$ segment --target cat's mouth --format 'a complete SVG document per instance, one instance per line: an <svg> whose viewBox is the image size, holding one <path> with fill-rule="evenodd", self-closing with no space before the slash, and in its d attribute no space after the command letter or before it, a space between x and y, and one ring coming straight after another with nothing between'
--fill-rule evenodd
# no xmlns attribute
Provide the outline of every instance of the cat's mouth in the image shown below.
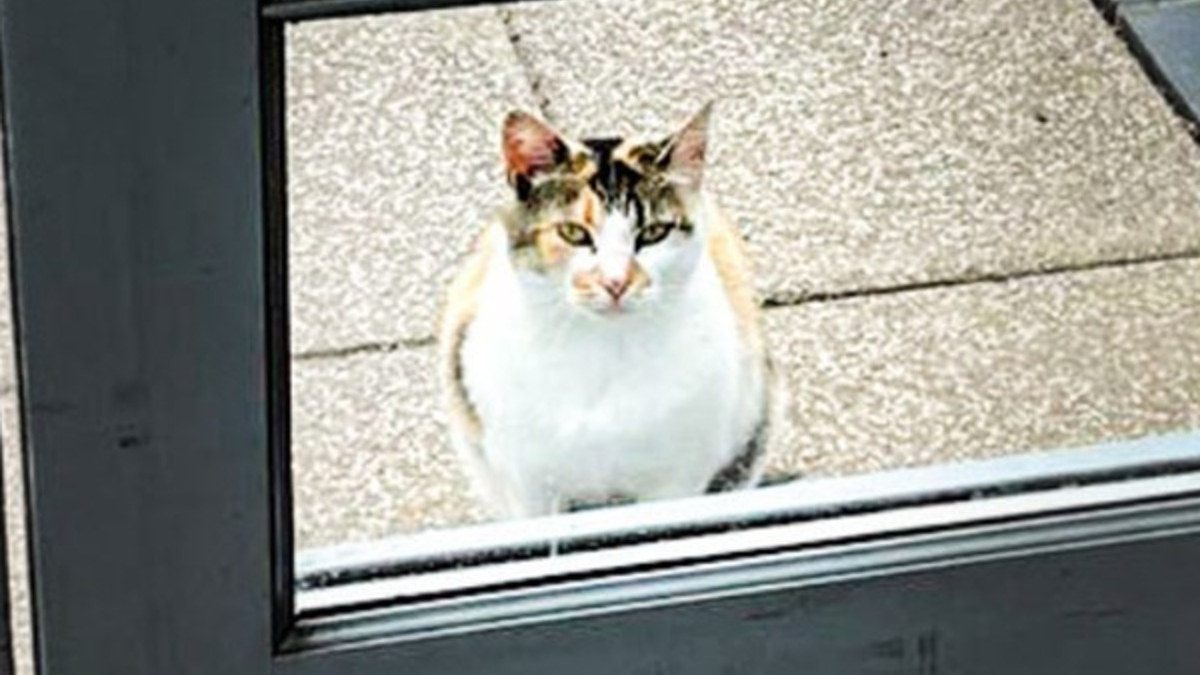
<svg viewBox="0 0 1200 675"><path fill-rule="evenodd" d="M620 302L612 302L601 305L598 309L594 310L601 315L612 316L627 314L631 311L631 309L628 304Z"/></svg>
<svg viewBox="0 0 1200 675"><path fill-rule="evenodd" d="M607 297L603 299L593 296L578 304L588 313L601 318L612 319L631 314L636 311L637 302L630 298L622 298L618 300L613 300Z"/></svg>
<svg viewBox="0 0 1200 675"><path fill-rule="evenodd" d="M612 321L626 316L640 314L654 303L654 294L644 287L633 289L614 298L614 294L602 291L598 293L595 289L581 290L568 294L568 304L573 306L576 310L601 320Z"/></svg>

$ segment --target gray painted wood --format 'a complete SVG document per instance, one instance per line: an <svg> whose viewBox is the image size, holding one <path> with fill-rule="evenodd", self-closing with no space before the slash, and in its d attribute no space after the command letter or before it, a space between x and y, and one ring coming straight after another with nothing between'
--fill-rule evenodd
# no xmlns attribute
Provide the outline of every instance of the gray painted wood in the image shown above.
<svg viewBox="0 0 1200 675"><path fill-rule="evenodd" d="M758 594L765 602L773 594L792 589L847 582L888 571L949 570L994 560L1006 560L1038 553L1102 547L1134 537L1194 536L1200 526L1199 476L1192 474L990 498L827 518L767 528L755 528L695 539L596 552L609 564L634 574L610 575L588 563L586 553L569 554L541 565L543 576L561 575L557 584L508 584L509 590L500 596L477 594L446 598L445 591L424 602L411 595L412 603L366 612L346 612L346 608L366 599L354 583L321 591L339 599L343 612L303 616L287 650L300 652L353 642L395 641L396 657L421 648L421 638L509 630L514 633L600 614L635 614L648 607L687 609L717 597ZM379 591L408 583L429 590L430 575L374 582ZM472 570L459 579L491 577L493 584L522 564L495 565L486 576ZM1169 497L1183 497L1183 503L1147 510L1143 501L1151 495L1165 504ZM738 565L716 562L738 557ZM582 582L580 571L593 570ZM574 573L562 579L564 568Z"/></svg>
<svg viewBox="0 0 1200 675"><path fill-rule="evenodd" d="M269 566L264 362L263 239L259 142L257 4L251 0L117 0L113 2L11 0L0 14L19 344L32 513L31 548L36 654L44 675L112 674L263 673L269 668Z"/></svg>
<svg viewBox="0 0 1200 675"><path fill-rule="evenodd" d="M1200 613L1193 599L1200 593L1200 575L1179 573L1180 562L1200 556L1200 538L1190 537L1092 549L1072 550L920 570L892 569L876 576L727 597L706 597L691 604L657 607L460 637L451 636L293 660L284 671L290 675L372 675L385 672L500 675L534 673L719 675L804 672L984 675L1014 673L1030 675L1157 673L1163 675L1191 675L1200 665L1193 635Z"/></svg>

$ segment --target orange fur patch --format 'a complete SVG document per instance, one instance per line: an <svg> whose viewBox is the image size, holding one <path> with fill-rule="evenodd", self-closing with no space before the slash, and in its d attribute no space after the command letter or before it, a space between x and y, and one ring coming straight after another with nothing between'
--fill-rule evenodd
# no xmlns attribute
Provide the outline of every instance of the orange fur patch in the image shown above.
<svg viewBox="0 0 1200 675"><path fill-rule="evenodd" d="M571 281L573 288L581 293L592 292L594 288L598 287L600 280L599 275L597 271L590 271L580 272L573 275Z"/></svg>
<svg viewBox="0 0 1200 675"><path fill-rule="evenodd" d="M585 195L583 202L583 212L582 223L591 226L595 226L595 213L597 209L597 199L593 193L589 190Z"/></svg>
<svg viewBox="0 0 1200 675"><path fill-rule="evenodd" d="M754 358L765 358L765 348L761 324L761 311L753 281L753 268L740 233L724 213L713 207L713 216L710 220L707 248L734 312L739 333Z"/></svg>
<svg viewBox="0 0 1200 675"><path fill-rule="evenodd" d="M631 258L629 267L627 271L629 280L627 293L634 293L643 289L648 288L651 284L651 279L643 268L635 259Z"/></svg>
<svg viewBox="0 0 1200 675"><path fill-rule="evenodd" d="M479 296L493 251L486 228L477 241L476 247L451 283L439 321L438 329L442 380L449 402L448 413L458 419L472 443L477 443L481 432L480 422L461 380L461 347L478 306Z"/></svg>
<svg viewBox="0 0 1200 675"><path fill-rule="evenodd" d="M544 266L549 267L555 267L563 263L569 257L571 246L560 237L555 227L546 227L539 230L536 235L536 244L538 255Z"/></svg>

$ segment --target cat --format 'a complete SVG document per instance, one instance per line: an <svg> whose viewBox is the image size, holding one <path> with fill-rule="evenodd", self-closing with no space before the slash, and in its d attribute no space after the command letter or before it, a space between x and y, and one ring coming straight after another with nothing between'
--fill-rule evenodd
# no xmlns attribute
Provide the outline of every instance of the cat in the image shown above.
<svg viewBox="0 0 1200 675"><path fill-rule="evenodd" d="M451 437L483 501L500 517L538 516L600 505L689 496L751 487L759 480L769 439L778 424L781 391L767 352L750 264L740 235L703 187L711 102L675 133L661 140L570 139L532 115L514 110L503 120L502 149L513 200L487 228L450 286L439 327L440 360Z"/></svg>

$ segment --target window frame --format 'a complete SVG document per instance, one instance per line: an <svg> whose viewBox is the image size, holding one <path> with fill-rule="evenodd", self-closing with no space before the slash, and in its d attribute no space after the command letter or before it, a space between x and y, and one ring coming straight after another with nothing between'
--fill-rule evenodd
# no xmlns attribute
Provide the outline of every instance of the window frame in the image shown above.
<svg viewBox="0 0 1200 675"><path fill-rule="evenodd" d="M733 558L716 554L685 565L652 565L623 574L511 589L439 606L454 622L404 633L402 624L429 613L388 607L298 622L294 606L287 421L288 355L282 94L283 24L298 17L471 4L452 0L318 0L259 4L253 0L116 0L102 5L81 0L7 0L0 10L0 40L20 384L28 472L35 649L40 673L221 673L225 675L415 672L450 673L791 672L802 663L817 672L861 672L1194 673L1200 665L1190 634L1200 617L1200 566L1179 563L1200 558L1200 433L1118 447L1123 481L962 501L929 500L874 513L832 512L789 527L796 542L822 526L830 536L801 545L753 546ZM1053 462L1040 456L1020 460L1037 473ZM1018 464L990 465L992 484Z"/></svg>

